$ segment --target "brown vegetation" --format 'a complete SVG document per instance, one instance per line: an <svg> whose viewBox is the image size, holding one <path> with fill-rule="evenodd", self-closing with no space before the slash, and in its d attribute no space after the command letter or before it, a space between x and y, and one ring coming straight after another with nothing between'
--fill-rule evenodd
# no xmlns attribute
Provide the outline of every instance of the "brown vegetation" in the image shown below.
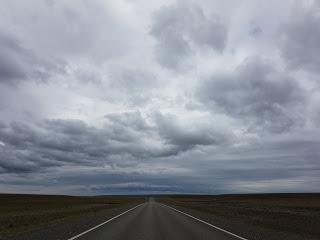
<svg viewBox="0 0 320 240"><path fill-rule="evenodd" d="M210 214L234 222L240 222L249 225L298 236L302 239L320 239L320 194L259 194L255 195L232 195L210 196L172 196L160 199L165 203Z"/></svg>
<svg viewBox="0 0 320 240"><path fill-rule="evenodd" d="M85 217L89 217L112 208L116 208L130 206L143 202L144 198L130 197L82 197L62 196L40 195L22 195L0 194L0 235L7 235L35 229L57 222L72 218Z"/></svg>

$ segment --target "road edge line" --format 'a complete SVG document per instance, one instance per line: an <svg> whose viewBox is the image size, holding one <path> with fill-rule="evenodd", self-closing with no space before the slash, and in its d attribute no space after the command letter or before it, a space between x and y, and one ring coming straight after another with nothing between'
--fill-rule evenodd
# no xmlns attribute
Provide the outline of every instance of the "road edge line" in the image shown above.
<svg viewBox="0 0 320 240"><path fill-rule="evenodd" d="M68 240L73 240L79 238L79 237L84 235L89 232L91 232L91 231L96 229L109 222L110 222L115 219L135 209L144 204L146 203L142 203L138 205L129 209L124 212L123 212L120 214L105 221L89 229L77 235L67 239Z"/></svg>
<svg viewBox="0 0 320 240"><path fill-rule="evenodd" d="M195 217L191 215L174 208L165 204L159 203L162 205L170 208L175 211L185 215L191 218L203 223L216 229L229 234L242 240L249 240L245 238L233 233L221 228L209 223L205 221Z"/></svg>

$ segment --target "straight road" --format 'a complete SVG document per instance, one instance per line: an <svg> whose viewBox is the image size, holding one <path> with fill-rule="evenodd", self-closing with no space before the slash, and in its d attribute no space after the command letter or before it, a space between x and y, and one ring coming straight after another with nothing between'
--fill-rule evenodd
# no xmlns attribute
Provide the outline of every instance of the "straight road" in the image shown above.
<svg viewBox="0 0 320 240"><path fill-rule="evenodd" d="M234 236L229 233L222 231L197 220L173 209L165 205L156 202L151 198L149 201L132 210L127 212L116 218L78 237L71 239L82 240L152 240L189 240L193 239L200 240L234 240L245 239L240 237Z"/></svg>

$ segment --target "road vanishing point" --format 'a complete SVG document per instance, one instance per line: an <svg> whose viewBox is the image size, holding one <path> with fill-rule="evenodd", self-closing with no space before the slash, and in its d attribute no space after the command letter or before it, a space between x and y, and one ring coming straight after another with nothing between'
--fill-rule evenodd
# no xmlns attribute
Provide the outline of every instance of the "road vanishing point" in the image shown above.
<svg viewBox="0 0 320 240"><path fill-rule="evenodd" d="M238 239L248 240L230 232L208 223L190 215L172 207L159 203L150 198L149 201L134 207L88 230L68 239L69 240L105 240L109 239L114 240L190 240L240 240Z"/></svg>

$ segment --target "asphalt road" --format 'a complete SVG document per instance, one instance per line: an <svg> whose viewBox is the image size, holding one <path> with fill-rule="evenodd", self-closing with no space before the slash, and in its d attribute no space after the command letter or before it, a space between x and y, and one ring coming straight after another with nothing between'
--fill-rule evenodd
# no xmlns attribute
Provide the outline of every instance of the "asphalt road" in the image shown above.
<svg viewBox="0 0 320 240"><path fill-rule="evenodd" d="M169 239L178 240L184 240L199 239L204 240L208 239L213 240L239 240L240 238L222 231L176 211L169 207L156 202L151 199L149 201L136 208L105 224L74 239L81 240L105 240L109 239L116 240L165 240Z"/></svg>

